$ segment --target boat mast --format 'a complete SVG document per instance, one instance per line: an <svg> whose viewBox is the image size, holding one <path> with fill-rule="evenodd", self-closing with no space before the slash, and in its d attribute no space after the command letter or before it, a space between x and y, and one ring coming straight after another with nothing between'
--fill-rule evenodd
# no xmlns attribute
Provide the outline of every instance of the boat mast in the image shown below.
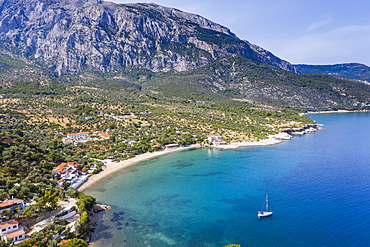
<svg viewBox="0 0 370 247"><path fill-rule="evenodd" d="M266 194L266 211L268 211L268 194Z"/></svg>

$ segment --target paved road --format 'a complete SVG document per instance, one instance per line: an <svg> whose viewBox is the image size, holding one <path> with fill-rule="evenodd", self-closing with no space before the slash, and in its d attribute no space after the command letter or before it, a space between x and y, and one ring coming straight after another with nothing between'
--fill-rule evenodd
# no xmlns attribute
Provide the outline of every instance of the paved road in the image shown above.
<svg viewBox="0 0 370 247"><path fill-rule="evenodd" d="M31 231L26 234L30 235L35 232L38 232L44 229L48 224L53 223L54 217L58 214L59 214L63 211L68 210L74 206L76 206L76 200L72 198L70 198L69 201L69 203L65 205L60 209L52 211L49 216L45 219L37 223L31 227ZM76 219L76 217L73 218Z"/></svg>

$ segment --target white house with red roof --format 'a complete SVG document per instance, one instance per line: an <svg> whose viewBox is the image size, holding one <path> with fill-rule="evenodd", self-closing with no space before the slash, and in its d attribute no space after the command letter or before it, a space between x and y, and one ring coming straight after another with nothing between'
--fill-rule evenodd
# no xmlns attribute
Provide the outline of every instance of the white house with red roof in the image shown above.
<svg viewBox="0 0 370 247"><path fill-rule="evenodd" d="M90 136L92 137L104 139L109 139L110 135L108 133L101 131L97 131L93 132Z"/></svg>
<svg viewBox="0 0 370 247"><path fill-rule="evenodd" d="M72 140L77 140L89 138L90 135L89 132L81 132L77 133L67 134L67 138L74 139Z"/></svg>
<svg viewBox="0 0 370 247"><path fill-rule="evenodd" d="M1 215L2 211L7 209L12 211L16 211L18 208L22 211L26 206L24 200L20 199L11 199L9 200L5 200L7 201L0 202L0 213Z"/></svg>
<svg viewBox="0 0 370 247"><path fill-rule="evenodd" d="M61 179L58 182L58 186L63 187L63 186L65 183L69 183L71 184L78 180L80 176L79 173L79 166L77 163L73 162L66 162L68 163L63 163L53 169L53 172L57 173L61 175Z"/></svg>
<svg viewBox="0 0 370 247"><path fill-rule="evenodd" d="M12 242L15 242L23 240L27 237L26 236L24 229L20 226L17 220L11 220L1 223L0 224L0 238L5 241L8 239L12 239Z"/></svg>

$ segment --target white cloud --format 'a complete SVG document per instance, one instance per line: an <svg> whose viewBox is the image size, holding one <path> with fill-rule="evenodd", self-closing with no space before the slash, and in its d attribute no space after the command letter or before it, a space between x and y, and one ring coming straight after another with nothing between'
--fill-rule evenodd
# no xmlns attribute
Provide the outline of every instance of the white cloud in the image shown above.
<svg viewBox="0 0 370 247"><path fill-rule="evenodd" d="M323 20L318 21L311 24L310 24L306 30L306 32L310 32L316 30L329 24L332 22L332 17L328 17Z"/></svg>
<svg viewBox="0 0 370 247"><path fill-rule="evenodd" d="M370 56L370 51L367 47L370 40L370 25L355 25L353 26L345 26L326 32L316 33L299 37L293 40L286 40L285 45L280 47L281 49L277 53L293 63L303 63L326 64L333 63L356 62L360 62L364 63ZM354 61L354 57L356 57L357 61Z"/></svg>

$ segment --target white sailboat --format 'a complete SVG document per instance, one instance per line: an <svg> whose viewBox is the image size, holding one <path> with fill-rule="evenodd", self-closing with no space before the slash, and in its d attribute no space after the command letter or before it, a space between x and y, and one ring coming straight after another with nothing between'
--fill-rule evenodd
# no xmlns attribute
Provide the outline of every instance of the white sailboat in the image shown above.
<svg viewBox="0 0 370 247"><path fill-rule="evenodd" d="M265 207L265 211L258 211L258 218L267 217L272 215L274 213L271 211L269 211L268 204L268 196L266 193Z"/></svg>

